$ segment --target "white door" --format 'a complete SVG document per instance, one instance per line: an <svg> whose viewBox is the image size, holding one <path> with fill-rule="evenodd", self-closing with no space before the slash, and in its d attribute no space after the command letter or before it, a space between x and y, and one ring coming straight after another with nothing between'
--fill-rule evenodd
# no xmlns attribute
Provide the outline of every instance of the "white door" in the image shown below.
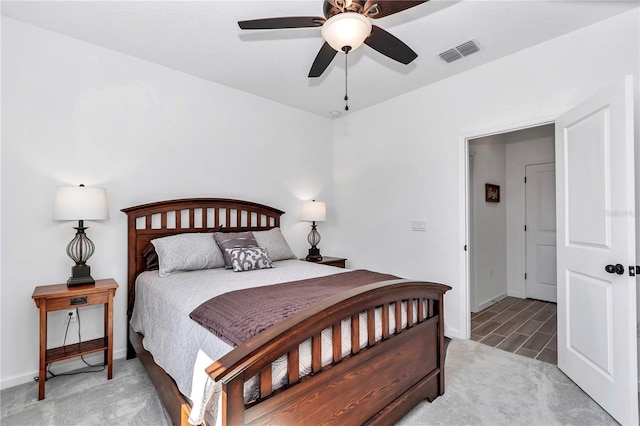
<svg viewBox="0 0 640 426"><path fill-rule="evenodd" d="M556 235L556 216L555 163L543 163L545 164L526 165L525 172L526 228L526 297L551 302L557 302Z"/></svg>
<svg viewBox="0 0 640 426"><path fill-rule="evenodd" d="M637 346L636 333L636 278L630 276L629 266L635 265L634 180L634 124L632 79L628 77L566 113L556 121L557 204L558 322L558 366L565 373L621 424L638 424ZM624 268L621 274L607 272L604 267L619 264Z"/></svg>
<svg viewBox="0 0 640 426"><path fill-rule="evenodd" d="M468 187L469 206L468 210L469 218L469 249L470 253L469 258L469 272L470 292L470 308L471 312L476 312L480 311L477 297L478 292L477 285L476 263L475 230L475 180L474 175L475 171L474 166L474 158L471 154L468 159Z"/></svg>

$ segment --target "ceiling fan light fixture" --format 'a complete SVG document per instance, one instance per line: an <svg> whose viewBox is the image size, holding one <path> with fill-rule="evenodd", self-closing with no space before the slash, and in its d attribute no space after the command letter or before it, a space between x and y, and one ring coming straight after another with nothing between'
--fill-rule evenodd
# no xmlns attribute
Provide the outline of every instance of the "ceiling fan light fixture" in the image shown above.
<svg viewBox="0 0 640 426"><path fill-rule="evenodd" d="M372 25L368 18L358 13L352 12L345 12L333 16L326 21L321 29L322 36L327 43L336 51L341 51L348 46L352 50L357 49L371 33Z"/></svg>

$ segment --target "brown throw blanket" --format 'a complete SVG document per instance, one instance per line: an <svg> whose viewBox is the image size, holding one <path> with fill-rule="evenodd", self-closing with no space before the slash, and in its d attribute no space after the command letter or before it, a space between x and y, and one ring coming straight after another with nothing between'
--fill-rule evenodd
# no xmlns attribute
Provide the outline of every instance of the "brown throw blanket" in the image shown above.
<svg viewBox="0 0 640 426"><path fill-rule="evenodd" d="M189 317L229 344L236 346L241 344L278 322L310 306L339 293L360 286L399 278L391 275L377 273L365 270L356 270L322 277L229 292L213 298L205 302L191 312Z"/></svg>

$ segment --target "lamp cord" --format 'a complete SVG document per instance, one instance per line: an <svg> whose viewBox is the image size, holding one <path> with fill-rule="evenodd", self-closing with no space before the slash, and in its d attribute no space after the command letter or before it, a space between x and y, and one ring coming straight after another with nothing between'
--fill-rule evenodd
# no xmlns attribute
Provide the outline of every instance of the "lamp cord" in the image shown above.
<svg viewBox="0 0 640 426"><path fill-rule="evenodd" d="M51 370L51 363L47 364L46 372L50 377L45 376L45 380L56 377L61 376L67 376L88 373L101 372L106 368L106 364L98 365L88 363L81 354L80 359L89 367L96 368L100 368L97 370L83 370L67 373L60 373L54 374ZM71 315L69 315L66 327L62 347L66 346L67 335L71 321ZM76 307L76 316L78 324L78 341L81 342L80 320L79 313L78 309ZM35 382L38 382L39 378L37 375L34 379Z"/></svg>

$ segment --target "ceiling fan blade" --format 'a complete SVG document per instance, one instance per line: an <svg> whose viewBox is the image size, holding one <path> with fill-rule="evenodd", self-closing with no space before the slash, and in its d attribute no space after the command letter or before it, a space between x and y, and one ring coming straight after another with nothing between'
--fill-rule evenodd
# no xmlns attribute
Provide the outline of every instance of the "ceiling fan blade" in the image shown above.
<svg viewBox="0 0 640 426"><path fill-rule="evenodd" d="M313 63L309 73L308 77L313 78L318 77L324 72L331 62L337 53L327 42L325 42L318 53Z"/></svg>
<svg viewBox="0 0 640 426"><path fill-rule="evenodd" d="M366 15L370 18L376 19L388 16L405 10L423 3L425 3L429 0L408 1L410 0L367 0L364 7Z"/></svg>
<svg viewBox="0 0 640 426"><path fill-rule="evenodd" d="M240 28L244 30L269 29L300 28L311 27L318 27L322 26L326 19L322 17L277 17L275 18L267 18L242 21L237 21Z"/></svg>
<svg viewBox="0 0 640 426"><path fill-rule="evenodd" d="M371 35L365 39L364 43L386 56L404 64L408 64L414 60L418 55L408 46L403 42L391 34L376 25L373 25Z"/></svg>

